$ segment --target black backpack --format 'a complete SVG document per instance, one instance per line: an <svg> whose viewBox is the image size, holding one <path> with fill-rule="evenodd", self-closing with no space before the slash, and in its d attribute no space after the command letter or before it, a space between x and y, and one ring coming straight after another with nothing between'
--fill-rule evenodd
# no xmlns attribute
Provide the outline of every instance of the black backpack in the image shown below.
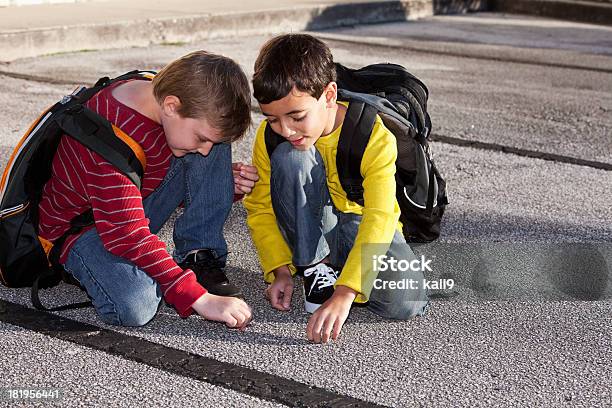
<svg viewBox="0 0 612 408"><path fill-rule="evenodd" d="M87 108L84 104L102 89L118 81L133 79L151 80L154 73L147 71L133 71L114 79L102 78L91 88L80 87L42 113L25 134L15 149L3 173L0 185L0 283L8 287L32 287L31 299L34 306L42 310L62 310L90 305L90 301L48 309L41 304L38 294L38 289L53 287L62 281L79 285L59 264L59 257L63 244L69 235L78 233L85 227L94 223L92 210L87 211L71 220L71 228L55 242L50 242L38 236L39 224L38 206L42 197L43 187L50 178L52 162L62 136L66 134L100 155L120 170L140 189L146 163L143 149L127 135L104 118Z"/></svg>
<svg viewBox="0 0 612 408"><path fill-rule="evenodd" d="M363 206L363 178L360 172L361 161L375 123L376 115L380 116L385 126L396 136L398 152L396 167L397 198L401 211L400 221L403 225L403 234L408 242L431 242L439 237L441 219L448 203L445 182L434 163L428 140L431 129L431 121L427 109L428 90L426 85L400 65L384 63L371 65L355 70L336 63L338 91L338 100L350 102L340 134L336 159L340 182L350 200ZM269 125L265 128L265 140L269 157L279 143L286 142L284 138L273 131Z"/></svg>

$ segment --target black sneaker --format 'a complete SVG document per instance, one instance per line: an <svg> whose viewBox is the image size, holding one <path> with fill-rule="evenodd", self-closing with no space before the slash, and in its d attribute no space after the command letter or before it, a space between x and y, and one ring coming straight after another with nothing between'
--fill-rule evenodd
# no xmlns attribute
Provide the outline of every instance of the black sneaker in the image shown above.
<svg viewBox="0 0 612 408"><path fill-rule="evenodd" d="M320 263L316 265L305 269L303 273L305 309L307 313L313 313L327 300L334 294L334 285L340 273L328 264Z"/></svg>
<svg viewBox="0 0 612 408"><path fill-rule="evenodd" d="M213 250L207 249L203 249L193 253L189 254L184 261L178 265L184 269L191 269L196 275L197 281L212 294L216 295L233 297L242 296L241 290L236 286L230 283L223 269L224 265L223 263Z"/></svg>

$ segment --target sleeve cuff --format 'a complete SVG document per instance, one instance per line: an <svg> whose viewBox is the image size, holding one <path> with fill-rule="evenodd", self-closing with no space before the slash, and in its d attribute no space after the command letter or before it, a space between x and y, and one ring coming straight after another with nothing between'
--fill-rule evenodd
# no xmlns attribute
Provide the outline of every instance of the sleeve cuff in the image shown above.
<svg viewBox="0 0 612 408"><path fill-rule="evenodd" d="M268 268L268 270L264 272L264 282L271 284L275 280L275 276L273 272L277 268L282 266L287 265L290 271L292 276L296 276L295 275L297 271L296 267L289 261L290 262L283 262L271 268Z"/></svg>
<svg viewBox="0 0 612 408"><path fill-rule="evenodd" d="M207 290L197 282L195 274L189 270L190 273L180 282L175 285L165 296L167 302L174 306L178 314L184 319L194 313L192 306L201 296L207 293Z"/></svg>
<svg viewBox="0 0 612 408"><path fill-rule="evenodd" d="M360 284L353 284L353 282L347 281L342 279L342 273L339 278L334 285L334 288L339 285L342 285L350 288L357 292L357 295L354 301L356 303L363 303L368 302L371 290L369 291L364 291Z"/></svg>

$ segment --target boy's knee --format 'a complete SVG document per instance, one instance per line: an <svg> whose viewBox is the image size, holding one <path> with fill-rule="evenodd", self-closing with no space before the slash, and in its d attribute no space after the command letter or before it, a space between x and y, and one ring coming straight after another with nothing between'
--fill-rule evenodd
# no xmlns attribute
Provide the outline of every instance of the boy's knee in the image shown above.
<svg viewBox="0 0 612 408"><path fill-rule="evenodd" d="M161 299L153 290L153 293L140 296L135 296L130 299L115 303L115 312L101 315L102 320L109 324L130 327L140 327L145 325L153 319L157 312Z"/></svg>
<svg viewBox="0 0 612 408"><path fill-rule="evenodd" d="M158 309L159 302L156 304L148 304L132 305L123 309L119 317L122 326L138 327L144 326L154 318Z"/></svg>
<svg viewBox="0 0 612 408"><path fill-rule="evenodd" d="M316 149L313 148L305 151L294 149L290 143L286 142L278 145L275 149L271 157L271 165L273 172L288 176L299 173L303 170L309 171L319 164Z"/></svg>
<svg viewBox="0 0 612 408"><path fill-rule="evenodd" d="M196 154L187 155L182 158L189 162L204 162L212 160L225 160L230 163L231 159L231 144L227 143L218 143L213 145L208 155Z"/></svg>

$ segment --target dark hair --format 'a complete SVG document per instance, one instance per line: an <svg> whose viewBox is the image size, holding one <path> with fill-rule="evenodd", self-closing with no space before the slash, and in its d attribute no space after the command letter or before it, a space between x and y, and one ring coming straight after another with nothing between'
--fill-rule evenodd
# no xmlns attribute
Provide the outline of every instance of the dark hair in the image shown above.
<svg viewBox="0 0 612 408"><path fill-rule="evenodd" d="M275 37L265 43L261 49L255 63L253 80L254 96L258 102L266 104L283 98L295 87L300 91L305 92L318 99L327 85L336 80L336 72L332 54L327 45L320 40L310 35L304 34L287 34Z"/></svg>
<svg viewBox="0 0 612 408"><path fill-rule="evenodd" d="M248 79L238 64L229 58L204 51L195 51L172 62L163 68L153 79L154 95L158 102L162 103L165 97L171 95L178 97L181 103L178 113L185 118L204 118L216 129L221 133L224 141L236 141L245 134L251 123L251 100Z"/></svg>

